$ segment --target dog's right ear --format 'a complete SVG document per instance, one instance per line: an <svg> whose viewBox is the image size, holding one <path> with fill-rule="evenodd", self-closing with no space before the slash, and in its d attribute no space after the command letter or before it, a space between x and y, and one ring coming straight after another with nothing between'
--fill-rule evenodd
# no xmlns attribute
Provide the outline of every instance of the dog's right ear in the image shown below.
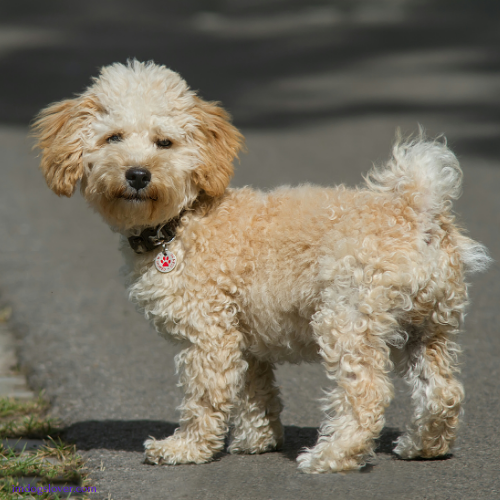
<svg viewBox="0 0 500 500"><path fill-rule="evenodd" d="M69 197L74 193L77 183L83 175L83 168L82 155L83 151L82 134L90 118L97 112L101 110L97 101L90 97L82 97L74 99L70 99L52 104L40 112L32 126L35 135L38 139L36 146L42 150L42 156L40 166L49 187L57 194Z"/></svg>

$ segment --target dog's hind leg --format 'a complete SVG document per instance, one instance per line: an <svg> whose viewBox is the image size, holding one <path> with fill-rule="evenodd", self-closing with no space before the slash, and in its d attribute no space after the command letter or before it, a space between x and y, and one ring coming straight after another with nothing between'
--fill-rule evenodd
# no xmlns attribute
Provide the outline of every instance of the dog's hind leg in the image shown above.
<svg viewBox="0 0 500 500"><path fill-rule="evenodd" d="M412 389L412 399L415 407L413 421L407 432L398 439L394 452L403 458L410 459L416 457L430 458L444 455L449 451L455 439L460 414L461 402L464 396L462 384L453 376L456 371L456 356L459 348L449 337L449 330L456 330L454 326L434 324L431 334L427 328L426 335L420 342L408 343L403 352L403 360L399 363L400 369L405 379Z"/></svg>
<svg viewBox="0 0 500 500"><path fill-rule="evenodd" d="M181 413L180 426L173 435L163 440L150 439L145 442L146 460L151 463L160 464L201 463L209 461L215 453L223 449L225 436L228 430L229 420L244 383L247 366L241 351L241 334L235 330L227 331L212 325L208 327L205 335L192 336L194 343L175 358L181 375L179 380L186 394L180 408Z"/></svg>
<svg viewBox="0 0 500 500"><path fill-rule="evenodd" d="M265 361L260 361L251 355L248 360L249 365L246 374L245 386L240 397L239 402L234 411L234 427L232 435L232 441L228 449L230 453L247 453L252 454L261 453L279 448L283 442L283 429L280 419L280 413L282 409L282 404L279 397L279 390L275 383L274 368L273 364Z"/></svg>
<svg viewBox="0 0 500 500"><path fill-rule="evenodd" d="M312 323L320 348L320 353L329 378L336 381L338 386L324 398L325 404L323 408L328 415L327 420L321 424L319 438L315 447L298 456L299 468L308 473L329 472L360 468L364 464L367 457L373 455L374 442L384 427L384 411L393 397L393 388L388 375L391 365L386 338L394 330L395 320L389 313L375 313L360 305L356 307L346 301L339 300L330 310L322 310L315 315ZM366 314L359 311L366 310Z"/></svg>

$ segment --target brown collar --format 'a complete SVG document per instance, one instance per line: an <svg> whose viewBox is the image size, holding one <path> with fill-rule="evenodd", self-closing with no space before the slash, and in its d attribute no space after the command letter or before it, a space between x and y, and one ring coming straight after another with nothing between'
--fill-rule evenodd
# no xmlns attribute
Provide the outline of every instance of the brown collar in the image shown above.
<svg viewBox="0 0 500 500"><path fill-rule="evenodd" d="M137 236L132 236L128 237L128 242L135 253L142 254L153 250L157 247L163 244L167 244L174 240L179 223L183 214L182 212L179 216L164 224L153 227L147 227Z"/></svg>

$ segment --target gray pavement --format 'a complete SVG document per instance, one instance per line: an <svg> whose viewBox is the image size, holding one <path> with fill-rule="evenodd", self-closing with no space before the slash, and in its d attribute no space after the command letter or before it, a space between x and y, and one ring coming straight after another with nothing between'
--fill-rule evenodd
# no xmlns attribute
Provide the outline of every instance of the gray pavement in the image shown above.
<svg viewBox="0 0 500 500"><path fill-rule="evenodd" d="M78 196L61 200L46 189L27 135L27 123L40 107L83 89L98 66L133 56L166 64L179 71L205 98L221 100L230 110L247 138L248 153L241 158L233 184L269 188L283 183L357 184L373 163L388 157L396 127L415 132L419 122L432 134L445 133L461 159L465 175L464 194L455 207L471 236L487 245L494 260L500 260L499 220L500 216L500 53L499 10L494 2L478 1L470 11L467 2L415 2L421 7L411 10L407 1L340 2L272 1L100 2L90 0L85 3L25 2L29 8L1 6L0 27L0 254L0 306L10 305L14 312L11 324L22 344L18 355L34 389L44 388L53 405L53 413L65 420L68 435L85 455L101 499L302 499L307 497L349 499L500 499L500 334L500 273L497 263L486 273L472 278L471 304L461 342L464 348L462 377L467 394L463 424L453 457L429 461L401 461L390 453L392 441L402 432L410 416L409 398L399 381L375 460L360 472L314 476L298 473L294 460L300 448L313 443L321 416L317 402L327 384L319 365L279 366L278 378L283 394L287 444L284 451L257 456L220 456L209 465L156 467L142 463L142 443L148 436L163 437L174 431L181 394L176 387L173 360L177 348L159 337L127 301L119 273L121 257L117 250L117 238Z"/></svg>

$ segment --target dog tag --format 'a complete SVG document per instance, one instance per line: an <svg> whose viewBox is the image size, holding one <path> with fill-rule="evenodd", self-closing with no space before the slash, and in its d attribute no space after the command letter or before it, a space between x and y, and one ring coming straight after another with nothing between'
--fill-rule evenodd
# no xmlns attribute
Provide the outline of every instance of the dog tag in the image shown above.
<svg viewBox="0 0 500 500"><path fill-rule="evenodd" d="M176 256L171 252L167 250L162 250L156 257L155 261L155 265L158 271L165 273L171 272L176 266Z"/></svg>

